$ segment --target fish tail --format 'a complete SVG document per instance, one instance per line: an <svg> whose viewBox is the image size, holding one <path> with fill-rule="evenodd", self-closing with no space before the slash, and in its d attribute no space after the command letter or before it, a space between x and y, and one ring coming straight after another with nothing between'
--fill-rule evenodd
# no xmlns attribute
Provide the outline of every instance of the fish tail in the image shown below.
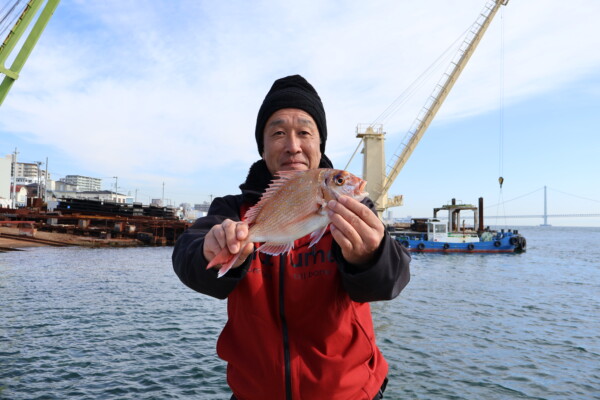
<svg viewBox="0 0 600 400"><path fill-rule="evenodd" d="M215 257L214 257L208 265L207 268L208 269L221 265L218 271L218 278L222 277L225 274L229 271L235 262L239 259L241 252L235 254L231 254L225 246Z"/></svg>

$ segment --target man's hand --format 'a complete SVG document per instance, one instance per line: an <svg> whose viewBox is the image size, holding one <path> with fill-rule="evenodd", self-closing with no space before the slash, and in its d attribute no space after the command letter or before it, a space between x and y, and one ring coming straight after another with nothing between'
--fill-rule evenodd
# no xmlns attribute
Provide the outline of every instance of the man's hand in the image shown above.
<svg viewBox="0 0 600 400"><path fill-rule="evenodd" d="M355 265L360 265L365 264L372 260L384 236L385 231L383 223L379 219L367 206L348 196L340 196L337 201L333 200L329 201L328 205L329 211L328 211L331 222L330 230L335 241L340 245L344 259L348 262Z"/></svg>
<svg viewBox="0 0 600 400"><path fill-rule="evenodd" d="M237 222L226 218L221 224L213 226L210 231L206 234L204 244L203 253L206 260L211 261L225 246L231 254L235 254L239 252L241 247L248 236L248 225L244 222ZM253 243L247 243L243 249L237 262L231 268L239 267L253 251Z"/></svg>

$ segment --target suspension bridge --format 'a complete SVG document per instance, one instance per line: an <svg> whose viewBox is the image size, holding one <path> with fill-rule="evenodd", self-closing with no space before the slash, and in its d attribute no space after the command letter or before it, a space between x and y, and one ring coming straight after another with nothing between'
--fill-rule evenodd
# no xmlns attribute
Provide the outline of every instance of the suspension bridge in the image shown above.
<svg viewBox="0 0 600 400"><path fill-rule="evenodd" d="M559 213L549 214L547 204L547 185L542 188L539 188L531 192L513 199L506 201L485 208L489 208L499 206L507 203L533 194L543 189L544 191L544 209L543 214L533 214L511 215L501 215L495 216L489 215L485 218L492 219L523 219L530 218L537 219L535 218L543 219L543 223L542 226L548 226L548 218L591 218L600 217L600 212L570 213ZM597 203L600 203L600 201L568 193L554 189L550 189L563 194Z"/></svg>
<svg viewBox="0 0 600 400"><path fill-rule="evenodd" d="M544 218L544 219L560 217L565 217L569 218L574 217L600 217L600 213L593 213L589 214L536 214L514 215L490 216L485 217L488 218Z"/></svg>

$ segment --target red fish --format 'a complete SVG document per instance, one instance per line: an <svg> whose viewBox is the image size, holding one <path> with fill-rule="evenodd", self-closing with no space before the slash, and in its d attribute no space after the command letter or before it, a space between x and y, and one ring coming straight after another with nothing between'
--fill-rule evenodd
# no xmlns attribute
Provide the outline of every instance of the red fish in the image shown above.
<svg viewBox="0 0 600 400"><path fill-rule="evenodd" d="M303 171L282 171L278 172L258 203L248 210L243 220L249 225L249 232L246 241L240 245L240 252L232 255L225 246L208 265L207 269L220 265L218 277L223 276L239 258L242 249L250 242L265 242L256 250L271 255L279 255L291 250L295 240L311 234L310 248L319 241L325 232L330 222L326 206L329 200L335 200L341 195L347 195L360 201L369 194L363 191L367 182L346 171L334 169L312 169Z"/></svg>

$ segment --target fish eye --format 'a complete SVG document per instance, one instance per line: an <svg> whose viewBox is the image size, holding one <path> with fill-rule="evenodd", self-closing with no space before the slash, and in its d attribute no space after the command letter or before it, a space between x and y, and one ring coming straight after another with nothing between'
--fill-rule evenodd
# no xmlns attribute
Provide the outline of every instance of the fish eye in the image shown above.
<svg viewBox="0 0 600 400"><path fill-rule="evenodd" d="M342 176L339 175L335 177L334 180L337 185L340 186L344 184L345 180Z"/></svg>

